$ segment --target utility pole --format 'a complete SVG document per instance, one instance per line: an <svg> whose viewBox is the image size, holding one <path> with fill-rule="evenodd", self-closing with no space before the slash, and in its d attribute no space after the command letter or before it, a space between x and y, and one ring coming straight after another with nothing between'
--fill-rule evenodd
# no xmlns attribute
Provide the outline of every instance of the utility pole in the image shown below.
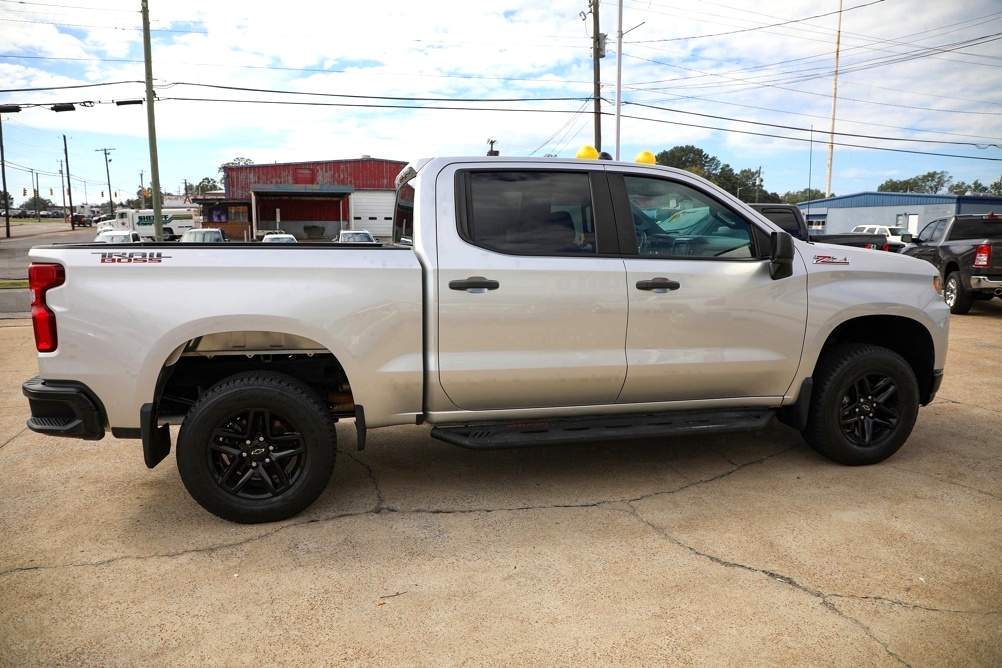
<svg viewBox="0 0 1002 668"><path fill-rule="evenodd" d="M96 149L95 152L103 152L104 154L106 165L106 174L109 191L110 213L114 214L115 212L113 197L113 193L110 180L110 169L109 164L111 160L108 156L108 152L116 149L112 148L104 148L102 149Z"/></svg>
<svg viewBox="0 0 1002 668"><path fill-rule="evenodd" d="M829 140L827 158L827 171L825 197L831 197L831 187L833 160L835 124L836 114L837 92L837 85L839 62L840 42L842 11L842 0L839 0L839 8L836 39L833 84L832 109Z"/></svg>
<svg viewBox="0 0 1002 668"><path fill-rule="evenodd" d="M155 239L158 243L163 241L163 232L161 212L161 195L160 191L155 122L151 45L148 0L142 0L142 12L146 91L146 107L148 119L148 130L151 167L151 178L155 233Z"/></svg>
<svg viewBox="0 0 1002 668"><path fill-rule="evenodd" d="M72 188L70 174L70 169L66 139L66 135L63 135L64 145L64 155L66 162L67 190L68 197L71 215L72 216L74 212L73 207Z"/></svg>
<svg viewBox="0 0 1002 668"><path fill-rule="evenodd" d="M141 209L145 209L146 204L145 199L144 170L140 170L140 187Z"/></svg>
<svg viewBox="0 0 1002 668"><path fill-rule="evenodd" d="M63 178L63 160L58 160L60 166L59 170L61 182L62 199L62 203L64 214L64 219L65 221L66 201L66 195L65 186ZM71 230L75 228L75 224L74 226L72 211L70 213Z"/></svg>
<svg viewBox="0 0 1002 668"><path fill-rule="evenodd" d="M2 173L2 186L4 198L3 206L4 210L5 225L7 238L11 237L10 226L9 207L6 176L2 126L2 113L15 113L21 110L20 106L14 105L2 105L0 108L0 173Z"/></svg>
<svg viewBox="0 0 1002 668"><path fill-rule="evenodd" d="M35 212L36 212L36 221L40 223L40 214L38 206L38 187L35 172L33 169L30 169L32 181L33 191L33 199L32 199Z"/></svg>
<svg viewBox="0 0 1002 668"><path fill-rule="evenodd" d="M602 148L601 113L601 95L600 84L601 77L600 60L605 54L605 43L606 35L600 33L599 0L589 0L589 9L593 17L593 48L594 104L594 141L596 150L601 152Z"/></svg>

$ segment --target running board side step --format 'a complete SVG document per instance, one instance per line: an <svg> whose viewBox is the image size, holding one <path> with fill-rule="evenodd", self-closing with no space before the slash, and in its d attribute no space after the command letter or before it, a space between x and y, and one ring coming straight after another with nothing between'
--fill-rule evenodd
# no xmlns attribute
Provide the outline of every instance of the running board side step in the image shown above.
<svg viewBox="0 0 1002 668"><path fill-rule="evenodd" d="M645 438L705 433L715 433L753 430L765 427L776 414L774 408L736 411L688 412L557 419L475 423L433 427L430 436L448 443L472 449L495 449L604 440Z"/></svg>

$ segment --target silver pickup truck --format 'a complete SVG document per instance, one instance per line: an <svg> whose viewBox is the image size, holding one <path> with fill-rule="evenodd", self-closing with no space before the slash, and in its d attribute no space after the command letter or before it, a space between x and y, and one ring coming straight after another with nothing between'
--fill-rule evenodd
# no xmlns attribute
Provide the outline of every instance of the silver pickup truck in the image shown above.
<svg viewBox="0 0 1002 668"><path fill-rule="evenodd" d="M399 175L393 242L372 248L331 244L229 244L57 245L33 248L29 273L39 374L22 385L32 410L28 426L39 433L96 440L106 436L141 439L146 463L155 467L172 449L170 426L179 424L175 446L179 475L196 502L221 518L246 523L282 520L304 510L326 488L336 453L334 422L353 418L362 449L368 428L428 423L435 438L474 449L761 428L774 418L799 431L813 449L838 462L853 465L881 462L904 445L921 406L931 402L941 382L946 355L949 314L935 268L923 261L894 254L798 241L741 202L693 174L664 167L610 161L461 157L416 160Z"/></svg>

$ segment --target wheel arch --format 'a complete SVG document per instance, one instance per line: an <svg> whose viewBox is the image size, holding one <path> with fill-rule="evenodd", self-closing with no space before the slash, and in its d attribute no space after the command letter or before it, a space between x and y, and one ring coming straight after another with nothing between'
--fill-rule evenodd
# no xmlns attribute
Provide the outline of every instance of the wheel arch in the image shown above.
<svg viewBox="0 0 1002 668"><path fill-rule="evenodd" d="M349 379L359 372L348 350L339 350L335 342L326 344L319 342L319 333L310 332L298 322L271 322L263 329L261 319L256 319L256 324L233 322L229 328L216 323L190 323L164 336L149 354L139 377L148 379L145 386L152 386L151 398L161 418L179 418L204 391L221 380L241 372L263 370L279 371L306 383L323 398L338 406L336 412L350 414L354 403Z"/></svg>
<svg viewBox="0 0 1002 668"><path fill-rule="evenodd" d="M942 274L941 278L945 281L948 276L953 272L960 272L960 267L958 261L954 260L951 260L943 265Z"/></svg>
<svg viewBox="0 0 1002 668"><path fill-rule="evenodd" d="M935 391L934 367L935 363L935 347L932 335L924 325L914 319L892 315L871 315L858 317L840 324L830 333L821 350L821 356L836 346L846 343L868 343L892 350L902 356L915 373L919 389L920 403L925 406L931 399Z"/></svg>

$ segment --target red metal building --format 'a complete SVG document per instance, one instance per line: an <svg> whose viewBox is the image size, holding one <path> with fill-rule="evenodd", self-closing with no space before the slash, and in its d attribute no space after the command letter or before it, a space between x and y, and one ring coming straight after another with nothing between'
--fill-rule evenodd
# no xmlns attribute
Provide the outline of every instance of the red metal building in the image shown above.
<svg viewBox="0 0 1002 668"><path fill-rule="evenodd" d="M281 229L303 239L331 239L342 229L368 229L375 237L386 239L391 235L394 186L396 175L406 166L406 162L363 157L358 159L224 167L225 198L206 198L195 200L202 208L203 227L222 227L232 239L256 239L270 230Z"/></svg>

